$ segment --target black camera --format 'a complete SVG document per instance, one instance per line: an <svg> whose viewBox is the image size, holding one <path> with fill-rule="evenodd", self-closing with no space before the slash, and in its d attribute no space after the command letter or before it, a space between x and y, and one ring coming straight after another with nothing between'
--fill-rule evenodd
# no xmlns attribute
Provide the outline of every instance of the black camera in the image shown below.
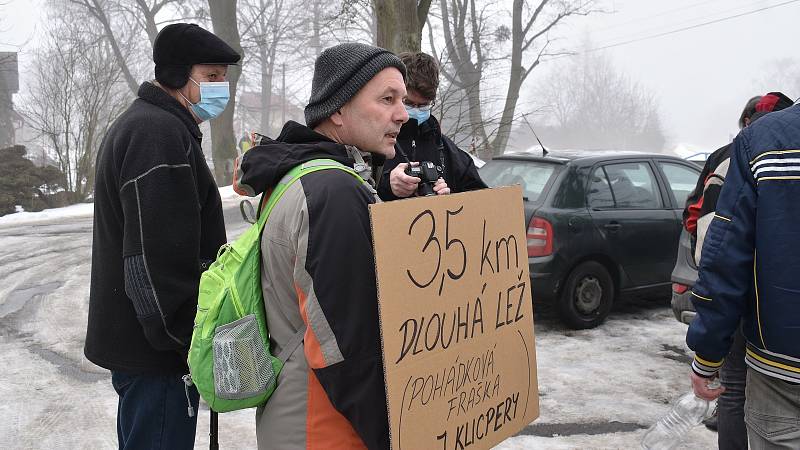
<svg viewBox="0 0 800 450"><path fill-rule="evenodd" d="M405 172L407 175L419 178L421 180L418 185L417 192L418 196L426 196L435 195L433 187L440 177L440 169L433 163L429 161L421 161L418 166L410 166L406 167Z"/></svg>

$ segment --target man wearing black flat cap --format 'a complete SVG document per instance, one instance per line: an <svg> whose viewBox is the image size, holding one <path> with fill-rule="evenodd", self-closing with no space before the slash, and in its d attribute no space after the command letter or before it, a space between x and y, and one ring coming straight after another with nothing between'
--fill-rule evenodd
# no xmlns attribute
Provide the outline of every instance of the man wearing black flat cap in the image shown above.
<svg viewBox="0 0 800 450"><path fill-rule="evenodd" d="M188 370L186 359L196 310L199 278L226 239L220 195L201 149L200 122L216 117L225 109L230 93L226 78L227 66L238 62L241 56L217 36L196 25L180 23L164 27L154 42L155 81L141 83L136 101L113 123L98 152L96 168L94 228L88 325L84 353L89 360L112 371L112 383L119 396L117 430L120 449L160 448L189 449L194 446L198 392L180 379Z"/></svg>

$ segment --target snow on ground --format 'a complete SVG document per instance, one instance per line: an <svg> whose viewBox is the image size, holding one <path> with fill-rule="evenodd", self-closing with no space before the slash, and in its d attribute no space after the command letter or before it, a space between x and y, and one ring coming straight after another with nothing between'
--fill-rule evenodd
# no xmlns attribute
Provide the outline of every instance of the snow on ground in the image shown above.
<svg viewBox="0 0 800 450"><path fill-rule="evenodd" d="M6 225L30 223L51 221L64 219L93 217L93 203L80 203L60 208L47 209L37 212L27 212L18 207L18 212L2 216L0 216L0 225ZM237 202L242 199L247 199L248 197L241 196L234 191L232 185L219 188L220 196L224 202Z"/></svg>
<svg viewBox="0 0 800 450"><path fill-rule="evenodd" d="M520 436L510 439L498 448L505 449L542 448L637 448L646 428L667 413L673 400L691 389L689 378L689 351L684 342L686 327L675 320L665 300L646 299L616 308L606 323L595 329L576 331L564 328L552 315L538 314L535 327L540 398L540 416L534 424L534 429L543 424L583 424L587 427L618 422L618 428L629 429L637 425L643 427L633 431L606 433L598 435L577 434L569 436ZM716 448L716 435L701 427L694 431L686 448Z"/></svg>
<svg viewBox="0 0 800 450"><path fill-rule="evenodd" d="M109 373L85 360L82 351L87 315L92 221L90 209L81 213L58 209L0 221L0 359L3 363L0 379L0 449L116 448L115 418L117 397L111 385ZM531 426L496 447L503 450L541 449L636 449L646 428L669 410L670 403L689 389L689 353L684 343L686 327L674 320L665 298L653 300L636 300L616 308L607 322L594 330L572 331L562 326L547 307L536 306L536 351L541 415ZM255 448L254 411L248 410L220 415L220 448ZM238 194L222 191L230 239L248 227L238 216ZM701 427L694 429L683 449L716 448L716 435ZM208 410L200 409L196 448L208 448Z"/></svg>
<svg viewBox="0 0 800 450"><path fill-rule="evenodd" d="M91 217L93 214L93 203L80 203L66 207L49 209L37 212L31 212L23 211L1 216L0 217L0 225L5 225L51 221L56 220L72 218Z"/></svg>
<svg viewBox="0 0 800 450"><path fill-rule="evenodd" d="M224 186L219 188L220 195L223 201L230 200L236 200L248 198L249 197L242 196L235 192L232 185Z"/></svg>

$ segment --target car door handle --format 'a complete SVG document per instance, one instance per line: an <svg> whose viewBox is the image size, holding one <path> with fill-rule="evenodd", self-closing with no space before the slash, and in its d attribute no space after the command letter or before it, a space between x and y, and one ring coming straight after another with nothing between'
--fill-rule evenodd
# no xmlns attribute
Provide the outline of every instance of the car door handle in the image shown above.
<svg viewBox="0 0 800 450"><path fill-rule="evenodd" d="M604 227L610 231L614 232L619 230L622 226L620 223L616 222L611 222L604 225Z"/></svg>

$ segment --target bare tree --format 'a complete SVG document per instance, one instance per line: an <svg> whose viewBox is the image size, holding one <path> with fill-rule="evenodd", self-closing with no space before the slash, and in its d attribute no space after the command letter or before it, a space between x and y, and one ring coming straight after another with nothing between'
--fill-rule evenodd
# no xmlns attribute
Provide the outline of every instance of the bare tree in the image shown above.
<svg viewBox="0 0 800 450"><path fill-rule="evenodd" d="M0 149L14 145L16 141L14 122L14 112L13 95L19 90L19 76L17 52L0 52Z"/></svg>
<svg viewBox="0 0 800 450"><path fill-rule="evenodd" d="M233 115L236 104L237 85L241 72L240 66L230 66L226 78L230 85L231 97L228 105L221 115L211 121L211 132L214 163L214 172L216 180L219 185L228 185L232 183L233 161L236 156L236 143L233 128ZM210 14L215 34L240 54L244 53L241 47L237 19L237 0L208 0Z"/></svg>
<svg viewBox="0 0 800 450"><path fill-rule="evenodd" d="M102 34L107 40L113 51L116 61L131 92L135 94L138 90L139 84L129 60L138 52L134 51L136 35L128 33L126 37L120 36L126 28L116 26L116 20L122 10L117 3L110 0L69 0L69 2L83 9L101 26ZM87 30L87 34L95 34Z"/></svg>
<svg viewBox="0 0 800 450"><path fill-rule="evenodd" d="M54 156L66 178L66 190L72 193L73 201L83 200L91 191L94 183L94 164L97 150L103 137L111 124L128 104L131 96L123 81L124 75L116 60L116 52L107 40L86 34L75 10L67 6L53 8L49 27L41 48L36 53L32 68L32 87L23 100L23 112L32 128L39 132L41 144Z"/></svg>
<svg viewBox="0 0 800 450"><path fill-rule="evenodd" d="M135 95L139 88L138 75L143 61L148 59L142 57L152 53L152 46L158 33L158 26L164 22L157 19L159 13L163 16L186 4L189 0L68 0L73 4L77 5L87 12L101 27L102 33L110 44L128 87ZM150 46L142 45L143 35L147 37ZM131 22L137 26L131 27Z"/></svg>
<svg viewBox="0 0 800 450"><path fill-rule="evenodd" d="M663 151L665 141L655 96L645 87L616 70L610 60L603 54L583 54L568 61L561 62L540 84L534 95L548 112L547 116L551 119L547 126L537 130L550 146L566 148L634 150Z"/></svg>
<svg viewBox="0 0 800 450"><path fill-rule="evenodd" d="M766 69L767 73L754 83L756 85L760 87L760 95L772 91L780 91L794 99L800 96L800 60L791 58L781 58L772 60L763 65Z"/></svg>
<svg viewBox="0 0 800 450"><path fill-rule="evenodd" d="M243 126L257 127L260 132L272 135L286 119L302 120L302 105L306 104L315 60L323 49L344 41L374 42L376 22L373 15L371 0L338 0L333 2L322 0L240 0L239 15L239 26L242 44L246 55L243 67L244 71L240 81L248 106L237 111L237 118ZM257 106L253 105L253 97L248 88L261 92Z"/></svg>
<svg viewBox="0 0 800 450"><path fill-rule="evenodd" d="M431 0L371 0L377 24L377 45L396 53L404 51L420 51L422 33L431 5Z"/></svg>
<svg viewBox="0 0 800 450"><path fill-rule="evenodd" d="M301 2L289 0L242 0L240 11L240 24L243 48L251 61L256 63L258 78L260 82L260 132L271 135L273 130L271 113L273 109L273 94L278 73L285 77L286 63L292 63L297 60L298 46L302 36L296 31L305 17L297 14L297 10L303 6ZM285 91L280 98L285 103ZM249 62L246 66L252 66Z"/></svg>
<svg viewBox="0 0 800 450"><path fill-rule="evenodd" d="M445 46L443 58L450 61L450 69L444 71L445 79L465 91L469 107L469 118L474 135L480 146L479 156L488 159L504 152L514 120L521 87L532 71L548 58L562 53L548 51L552 41L548 34L567 18L594 13L594 0L543 0L533 3L522 0L512 0L510 10L511 28L504 24L493 24L491 18L497 16L496 6L491 1L479 6L476 0L440 0L441 16ZM491 46L510 41L510 51L505 59L509 60L508 80L502 107L494 130L488 130L481 83L486 79L487 68L498 59L491 50Z"/></svg>
<svg viewBox="0 0 800 450"><path fill-rule="evenodd" d="M339 21L339 26L334 28L334 35L340 29L345 40L365 40L374 45L378 45L378 18L376 17L375 0L345 0L341 6L341 10L333 16Z"/></svg>
<svg viewBox="0 0 800 450"><path fill-rule="evenodd" d="M324 0L303 0L311 12L310 21L311 25L310 36L307 43L312 50L312 61L325 47L347 41L368 42L378 46L378 31L380 18L378 16L376 3L382 3L386 0L336 0L332 2Z"/></svg>

